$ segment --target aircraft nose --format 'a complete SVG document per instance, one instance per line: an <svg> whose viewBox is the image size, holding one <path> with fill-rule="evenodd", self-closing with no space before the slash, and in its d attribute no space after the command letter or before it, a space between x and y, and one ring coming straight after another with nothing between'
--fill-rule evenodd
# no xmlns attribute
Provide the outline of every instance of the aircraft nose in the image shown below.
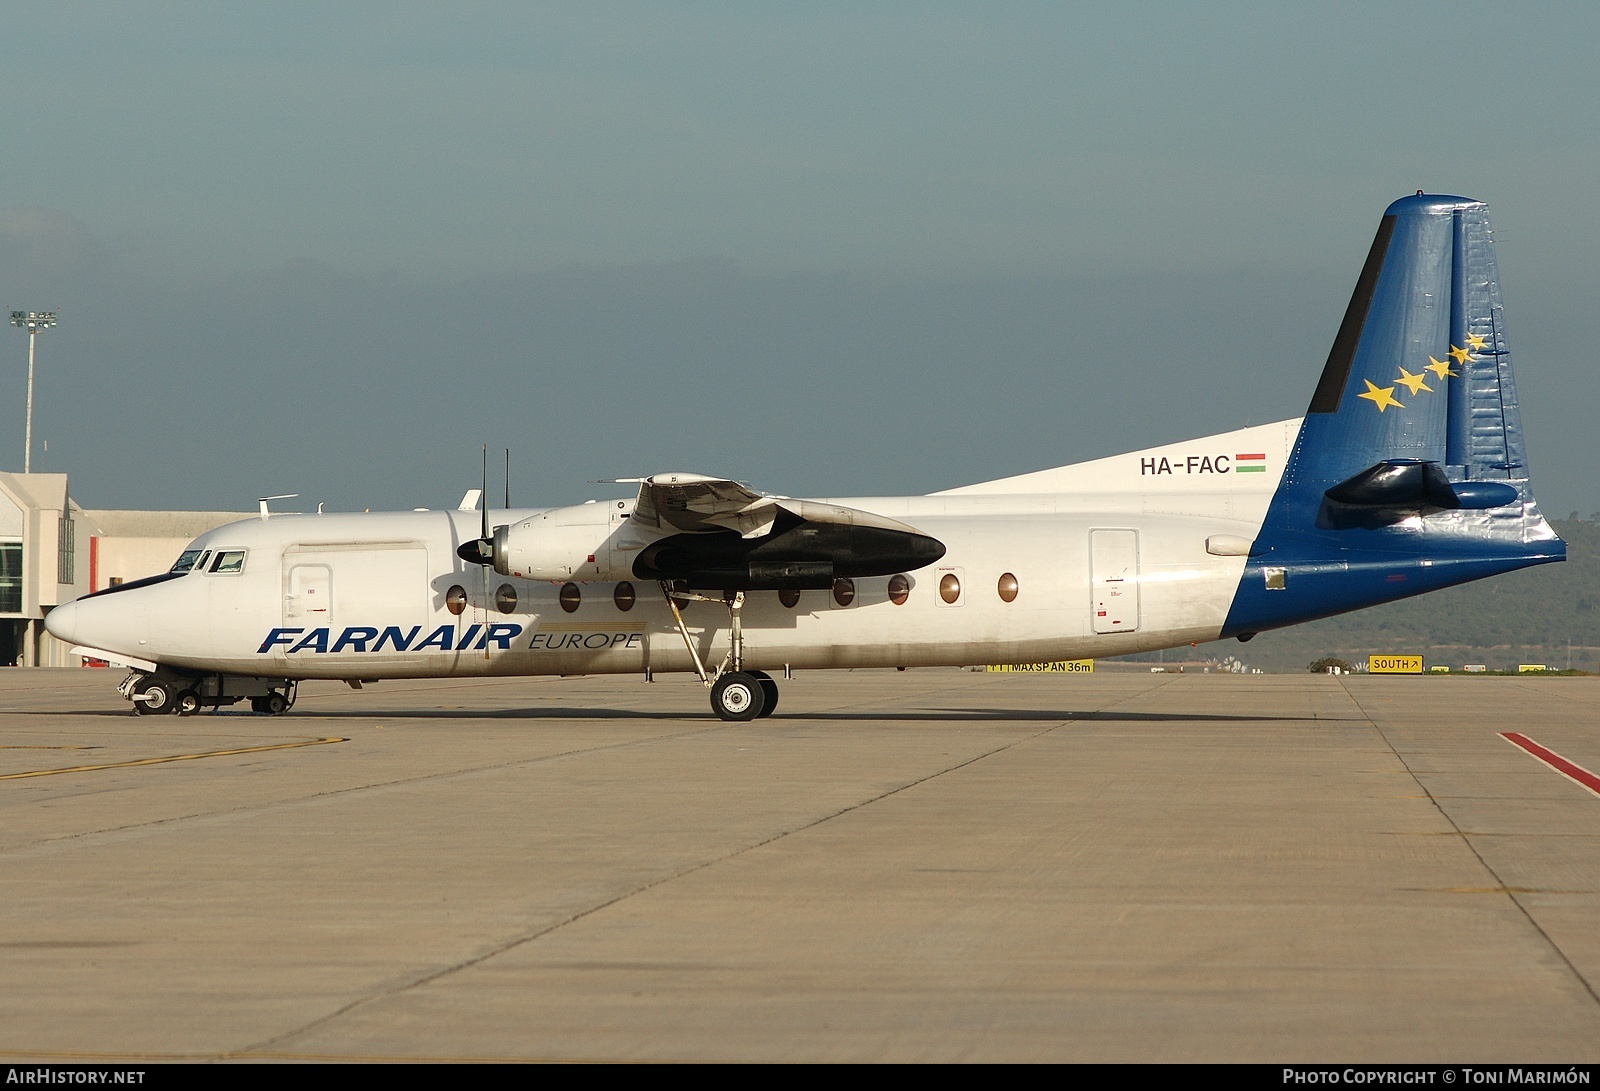
<svg viewBox="0 0 1600 1091"><path fill-rule="evenodd" d="M53 608L45 618L46 629L56 638L71 645L135 655L141 654L148 642L147 605L137 594L87 597Z"/></svg>
<svg viewBox="0 0 1600 1091"><path fill-rule="evenodd" d="M77 602L70 602L53 608L44 618L46 630L57 639L70 644L82 643L76 635L80 620L81 608Z"/></svg>

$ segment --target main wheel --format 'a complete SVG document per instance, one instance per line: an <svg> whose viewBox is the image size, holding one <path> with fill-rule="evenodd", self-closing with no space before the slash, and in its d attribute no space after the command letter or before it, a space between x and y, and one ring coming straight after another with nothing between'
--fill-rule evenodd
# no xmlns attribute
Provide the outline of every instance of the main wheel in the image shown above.
<svg viewBox="0 0 1600 1091"><path fill-rule="evenodd" d="M758 715L759 718L764 718L772 715L777 705L779 697L779 690L776 681L765 671L756 670L747 672L759 682L764 694L764 704L762 710Z"/></svg>
<svg viewBox="0 0 1600 1091"><path fill-rule="evenodd" d="M710 695L711 706L717 716L726 721L750 721L761 715L766 699L766 693L759 680L749 674L736 672L721 676L712 687Z"/></svg>
<svg viewBox="0 0 1600 1091"><path fill-rule="evenodd" d="M201 706L199 697L193 690L183 690L176 695L175 702L175 710L178 715L185 716L190 715L198 711Z"/></svg>
<svg viewBox="0 0 1600 1091"><path fill-rule="evenodd" d="M134 709L135 713L141 715L163 715L172 713L177 705L177 692L169 682L151 679L136 692Z"/></svg>
<svg viewBox="0 0 1600 1091"><path fill-rule="evenodd" d="M262 698L262 710L268 714L276 716L284 714L288 710L289 704L287 699L282 693L274 691Z"/></svg>

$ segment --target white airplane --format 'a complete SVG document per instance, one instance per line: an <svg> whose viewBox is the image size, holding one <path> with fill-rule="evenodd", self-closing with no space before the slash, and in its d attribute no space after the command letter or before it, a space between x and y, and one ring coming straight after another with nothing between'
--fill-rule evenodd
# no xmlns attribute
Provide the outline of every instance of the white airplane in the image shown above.
<svg viewBox="0 0 1600 1091"><path fill-rule="evenodd" d="M300 680L509 675L694 672L723 720L749 720L775 710L777 669L948 666L1102 657L1235 638L1566 557L1565 546L1538 511L1530 488L1486 206L1470 199L1419 194L1396 201L1385 214L1305 417L921 496L802 500L758 493L731 479L667 472L635 480L635 496L552 509L504 511L493 528L475 489L457 510L383 514L275 514L226 525L195 539L168 573L95 593L51 611L46 627L78 653L132 668L120 691L145 715L249 701L258 713L287 712Z"/></svg>

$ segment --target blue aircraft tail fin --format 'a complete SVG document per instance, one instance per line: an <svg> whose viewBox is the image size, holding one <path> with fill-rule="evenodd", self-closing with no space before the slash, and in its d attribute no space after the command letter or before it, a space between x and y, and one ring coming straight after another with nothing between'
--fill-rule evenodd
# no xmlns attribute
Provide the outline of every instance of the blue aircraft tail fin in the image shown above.
<svg viewBox="0 0 1600 1091"><path fill-rule="evenodd" d="M1538 510L1532 493L1486 204L1465 198L1419 194L1393 202L1383 217L1270 508L1225 628L1225 636L1305 620L1564 557L1565 548Z"/></svg>
<svg viewBox="0 0 1600 1091"><path fill-rule="evenodd" d="M1451 483L1490 481L1517 483L1519 496L1529 502L1528 469L1516 397L1487 206L1469 199L1421 194L1396 201L1386 211L1313 397L1289 473L1298 484L1331 486L1386 460L1413 460L1438 466Z"/></svg>

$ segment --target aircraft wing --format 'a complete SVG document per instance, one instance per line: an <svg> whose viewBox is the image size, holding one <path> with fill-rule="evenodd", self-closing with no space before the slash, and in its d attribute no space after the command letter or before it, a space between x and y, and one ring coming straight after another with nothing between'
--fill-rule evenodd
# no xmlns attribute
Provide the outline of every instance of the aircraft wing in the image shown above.
<svg viewBox="0 0 1600 1091"><path fill-rule="evenodd" d="M691 473L665 473L637 479L640 489L633 515L635 523L688 533L731 529L745 539L757 539L771 534L780 513L786 513L803 522L835 526L867 527L909 533L917 532L907 524L879 515L834 504L759 493L734 480Z"/></svg>

